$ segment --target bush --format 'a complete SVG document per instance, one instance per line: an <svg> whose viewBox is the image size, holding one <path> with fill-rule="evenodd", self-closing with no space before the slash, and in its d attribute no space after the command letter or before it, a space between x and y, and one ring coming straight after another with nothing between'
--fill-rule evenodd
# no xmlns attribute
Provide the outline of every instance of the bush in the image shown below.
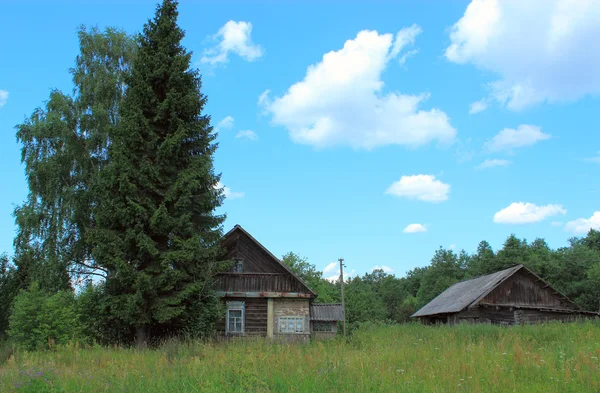
<svg viewBox="0 0 600 393"><path fill-rule="evenodd" d="M33 283L27 291L22 290L15 299L9 325L9 336L16 347L30 350L45 349L60 344L65 344L70 340L79 336L79 327L77 315L75 311L75 303L73 293L62 291L50 296L43 292L37 283Z"/></svg>

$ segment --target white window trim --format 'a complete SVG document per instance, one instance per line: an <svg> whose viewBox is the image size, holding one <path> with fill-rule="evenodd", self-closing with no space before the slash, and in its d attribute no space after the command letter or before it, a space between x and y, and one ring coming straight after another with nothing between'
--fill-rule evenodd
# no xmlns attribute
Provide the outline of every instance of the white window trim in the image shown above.
<svg viewBox="0 0 600 393"><path fill-rule="evenodd" d="M227 302L226 321L226 334L228 335L232 334L239 335L245 335L245 303L237 301L233 302ZM230 317L229 315L230 311L241 311L241 332L230 332L229 327L229 322Z"/></svg>
<svg viewBox="0 0 600 393"><path fill-rule="evenodd" d="M306 320L305 316L280 316L278 322L278 333L280 334L299 335L303 334L307 334L306 327ZM294 321L301 320L302 322L302 330L301 332L293 331L295 332L282 331L282 322L291 320L292 318Z"/></svg>

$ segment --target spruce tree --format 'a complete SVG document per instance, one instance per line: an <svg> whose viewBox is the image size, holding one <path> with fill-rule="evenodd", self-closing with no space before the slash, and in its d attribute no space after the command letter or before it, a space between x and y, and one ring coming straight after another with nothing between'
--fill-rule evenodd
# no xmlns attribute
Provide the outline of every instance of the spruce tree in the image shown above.
<svg viewBox="0 0 600 393"><path fill-rule="evenodd" d="M221 251L219 244L224 216L214 213L223 201L222 191L216 187L220 176L214 173L213 156L217 147L209 116L201 114L207 98L201 92L201 79L198 72L190 67L191 54L180 44L185 32L177 25L177 1L165 0L157 9L154 19L148 21L139 37L137 55L132 64L128 87L121 109L121 125L115 133L109 152L109 162L100 175L100 202L97 208L97 227L92 233L95 260L109 272L106 284L111 312L134 327L136 345L145 345L151 333L181 327L190 309L198 307L210 286L210 281L219 265L217 261Z"/></svg>

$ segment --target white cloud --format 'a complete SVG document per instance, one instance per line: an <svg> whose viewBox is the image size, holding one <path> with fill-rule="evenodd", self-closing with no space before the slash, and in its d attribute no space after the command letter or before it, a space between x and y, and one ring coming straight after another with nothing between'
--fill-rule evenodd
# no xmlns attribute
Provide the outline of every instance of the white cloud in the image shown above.
<svg viewBox="0 0 600 393"><path fill-rule="evenodd" d="M322 148L337 145L347 145L357 148L369 149L394 144L416 147L435 141L449 143L454 140L457 131L451 126L447 114L438 109L425 110L420 108L430 95L426 93L411 95L395 92L383 93L384 83L380 78L390 61L398 57L406 45L412 43L420 30L417 25L400 30L394 39L393 34L380 34L375 31L361 31L354 39L346 41L342 49L326 53L319 63L309 66L303 80L290 86L283 96L270 99L268 90L259 97L259 104L267 114L271 115L273 124L285 127L294 142Z"/></svg>
<svg viewBox="0 0 600 393"><path fill-rule="evenodd" d="M453 27L450 34L451 43L445 53L448 60L461 64L470 63L483 70L490 71L498 75L499 79L490 83L491 97L512 110L521 110L541 102L553 102L575 100L587 95L600 93L600 39L600 2L593 0L473 0L467 7L463 16Z"/></svg>
<svg viewBox="0 0 600 393"><path fill-rule="evenodd" d="M522 124L515 129L506 128L501 131L485 144L485 147L492 152L514 149L532 145L538 142L551 138L551 136L542 132L540 127L526 124Z"/></svg>
<svg viewBox="0 0 600 393"><path fill-rule="evenodd" d="M339 267L336 272L336 273L324 278L327 280L334 283L339 280L340 272ZM350 271L344 271L344 281L346 281L351 278L355 276L357 270L353 269Z"/></svg>
<svg viewBox="0 0 600 393"><path fill-rule="evenodd" d="M2 108L6 103L8 99L9 93L8 91L4 90L0 90L0 108Z"/></svg>
<svg viewBox="0 0 600 393"><path fill-rule="evenodd" d="M411 50L404 53L398 61L399 64L401 65L405 65L405 64L408 59L409 58L417 54L419 50L415 49L413 50Z"/></svg>
<svg viewBox="0 0 600 393"><path fill-rule="evenodd" d="M239 192L233 191L228 187L224 185L219 181L216 186L216 188L220 188L223 189L223 193L226 199L235 199L242 198L246 195L245 194L244 192Z"/></svg>
<svg viewBox="0 0 600 393"><path fill-rule="evenodd" d="M231 20L222 26L213 38L220 41L215 47L205 50L203 55L200 60L201 63L207 63L213 65L225 63L229 62L229 53L237 54L245 60L251 62L260 58L264 53L263 48L259 45L253 43L251 37L252 23L243 21L238 22Z"/></svg>
<svg viewBox="0 0 600 393"><path fill-rule="evenodd" d="M410 233L425 232L428 230L427 229L424 225L417 223L412 223L414 224L410 224L403 229L403 233Z"/></svg>
<svg viewBox="0 0 600 393"><path fill-rule="evenodd" d="M495 213L493 220L496 223L511 224L522 224L535 223L543 220L549 217L561 214L566 214L566 210L560 205L549 204L544 206L538 206L531 203L515 202Z"/></svg>
<svg viewBox="0 0 600 393"><path fill-rule="evenodd" d="M415 199L423 201L436 203L444 201L448 199L448 194L450 190L450 185L437 180L434 175L428 175L418 174L420 175L406 176L402 176L400 180L393 183L384 193L400 197L405 197L409 199Z"/></svg>
<svg viewBox="0 0 600 393"><path fill-rule="evenodd" d="M377 265L373 267L372 272L376 270L383 270L384 272L385 273L390 274L394 273L394 269L386 265Z"/></svg>
<svg viewBox="0 0 600 393"><path fill-rule="evenodd" d="M243 131L239 131L236 135L236 138L243 138L255 141L256 140L258 140L258 136L254 131L250 130L241 130Z"/></svg>
<svg viewBox="0 0 600 393"><path fill-rule="evenodd" d="M487 109L487 105L488 105L486 100L479 100L470 104L469 114L476 114L482 112Z"/></svg>
<svg viewBox="0 0 600 393"><path fill-rule="evenodd" d="M585 234L591 229L600 230L600 211L596 211L589 219L584 218L580 218L572 221L567 222L565 226L565 230L569 231L576 234Z"/></svg>
<svg viewBox="0 0 600 393"><path fill-rule="evenodd" d="M483 169L501 166L507 166L511 164L511 161L503 159L487 159L479 165L476 167L479 169Z"/></svg>
<svg viewBox="0 0 600 393"><path fill-rule="evenodd" d="M214 128L216 133L217 132L221 129L228 129L233 127L234 123L234 118L231 116L227 116L217 123L217 124Z"/></svg>
<svg viewBox="0 0 600 393"><path fill-rule="evenodd" d="M326 266L323 270L323 273L326 274L330 272L335 270L339 265L337 262L332 262Z"/></svg>

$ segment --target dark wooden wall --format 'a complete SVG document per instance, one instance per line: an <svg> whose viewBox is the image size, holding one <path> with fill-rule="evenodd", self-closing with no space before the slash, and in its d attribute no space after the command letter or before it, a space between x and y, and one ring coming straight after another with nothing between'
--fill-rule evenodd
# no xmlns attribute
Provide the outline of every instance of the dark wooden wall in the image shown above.
<svg viewBox="0 0 600 393"><path fill-rule="evenodd" d="M223 298L223 302L234 301L243 301L245 304L245 317L244 321L245 327L245 335L257 335L266 336L267 330L267 298ZM225 334L226 330L225 323L226 322L225 317L218 319L216 326L216 330L222 334Z"/></svg>
<svg viewBox="0 0 600 393"><path fill-rule="evenodd" d="M553 289L549 287L544 288L545 284L541 281L536 282L535 276L519 271L502 283L485 297L481 302L485 304L515 305L545 307L565 308L572 309L574 308L571 303L561 300L559 295L555 294Z"/></svg>
<svg viewBox="0 0 600 393"><path fill-rule="evenodd" d="M227 250L227 257L230 259L243 259L243 272L256 273L282 273L289 274L286 269L281 266L278 262L273 260L273 257L266 252L246 235L240 230L236 230L231 235L224 243ZM233 272L233 266L230 271Z"/></svg>
<svg viewBox="0 0 600 393"><path fill-rule="evenodd" d="M308 293L303 285L294 277L288 273L284 274L276 273L243 273L239 274L233 273L223 273L216 276L215 288L219 291L232 292L270 292L303 293Z"/></svg>

